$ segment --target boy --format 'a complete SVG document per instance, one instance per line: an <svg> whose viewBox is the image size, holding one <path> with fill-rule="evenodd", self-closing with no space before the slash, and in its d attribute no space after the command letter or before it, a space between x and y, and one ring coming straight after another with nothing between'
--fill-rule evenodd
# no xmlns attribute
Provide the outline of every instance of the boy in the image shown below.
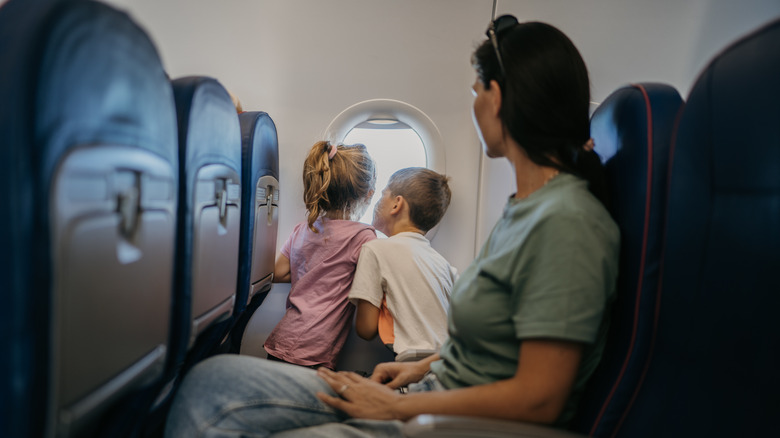
<svg viewBox="0 0 780 438"><path fill-rule="evenodd" d="M457 276L456 270L432 247L424 234L441 220L450 202L451 193L445 176L425 168L404 168L392 175L374 210L373 226L389 237L368 242L363 244L349 296L350 301L357 306L356 331L360 337L370 341L378 334L384 343L397 354L413 350L427 350L438 351L447 336L447 318L450 291Z"/></svg>

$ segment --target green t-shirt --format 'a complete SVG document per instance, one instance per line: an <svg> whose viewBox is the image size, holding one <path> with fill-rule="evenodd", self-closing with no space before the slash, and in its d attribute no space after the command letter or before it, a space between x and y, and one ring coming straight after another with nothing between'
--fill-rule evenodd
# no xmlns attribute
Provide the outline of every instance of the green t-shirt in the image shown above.
<svg viewBox="0 0 780 438"><path fill-rule="evenodd" d="M441 349L441 360L432 364L431 368L447 389L488 383L510 378L516 374L520 344L523 339L555 339L581 342L587 344L571 396L556 424L565 425L574 413L579 394L601 357L606 331L605 310L614 297L619 255L619 230L605 208L587 189L587 182L569 174L561 174L523 200L510 199L500 219L479 254L454 285L448 322L450 337Z"/></svg>

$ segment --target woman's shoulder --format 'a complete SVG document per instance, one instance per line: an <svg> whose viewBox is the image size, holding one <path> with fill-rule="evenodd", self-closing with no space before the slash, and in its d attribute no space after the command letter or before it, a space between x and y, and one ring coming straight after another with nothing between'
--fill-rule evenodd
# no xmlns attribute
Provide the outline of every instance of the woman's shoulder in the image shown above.
<svg viewBox="0 0 780 438"><path fill-rule="evenodd" d="M573 231L578 230L583 232L595 230L600 230L608 240L619 240L619 229L607 209L588 189L588 182L571 174L562 174L550 183L543 195L538 198L533 208L533 214L536 224L541 227L562 228Z"/></svg>
<svg viewBox="0 0 780 438"><path fill-rule="evenodd" d="M550 214L577 217L585 219L592 218L599 220L605 220L612 221L611 217L604 204L589 191L587 181L570 174L562 174L551 182L549 189L549 193L540 200L540 206Z"/></svg>

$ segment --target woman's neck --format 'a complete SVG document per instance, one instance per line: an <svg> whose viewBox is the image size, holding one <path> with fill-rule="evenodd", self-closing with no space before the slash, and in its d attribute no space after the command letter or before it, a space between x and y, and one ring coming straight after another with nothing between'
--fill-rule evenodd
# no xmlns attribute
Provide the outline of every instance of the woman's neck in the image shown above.
<svg viewBox="0 0 780 438"><path fill-rule="evenodd" d="M551 180L560 173L556 167L538 165L531 160L523 148L513 144L514 147L507 148L511 152L506 155L514 171L517 188L517 191L514 196L515 199L524 199L547 184Z"/></svg>

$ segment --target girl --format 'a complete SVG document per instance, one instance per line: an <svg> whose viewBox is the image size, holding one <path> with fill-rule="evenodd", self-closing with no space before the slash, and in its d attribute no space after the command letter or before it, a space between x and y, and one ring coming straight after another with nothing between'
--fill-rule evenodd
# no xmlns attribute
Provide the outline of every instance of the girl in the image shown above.
<svg viewBox="0 0 780 438"><path fill-rule="evenodd" d="M374 164L364 145L343 146L320 141L312 147L304 163L303 176L304 196L308 217L306 221L297 225L283 247L275 263L274 282L291 282L291 289L287 301L285 314L269 336L264 345L269 359L305 366L335 368L336 358L346 339L351 325L354 307L347 299L362 244L377 238L373 226L354 221L363 214L373 196L376 177Z"/></svg>

